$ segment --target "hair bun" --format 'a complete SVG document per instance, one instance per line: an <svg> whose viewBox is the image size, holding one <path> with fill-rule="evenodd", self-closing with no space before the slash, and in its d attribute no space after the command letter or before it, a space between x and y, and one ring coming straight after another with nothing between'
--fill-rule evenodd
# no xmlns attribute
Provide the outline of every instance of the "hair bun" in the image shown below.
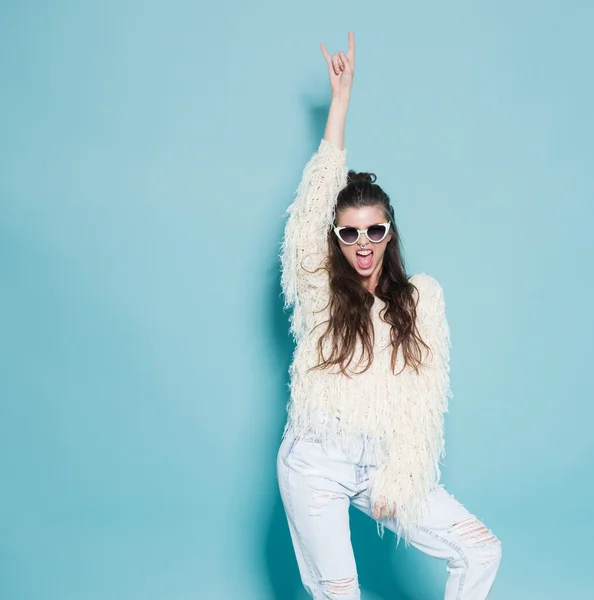
<svg viewBox="0 0 594 600"><path fill-rule="evenodd" d="M352 170L349 170L347 176L347 184L357 181L367 181L371 183L375 182L377 178L374 173L362 172L356 172Z"/></svg>

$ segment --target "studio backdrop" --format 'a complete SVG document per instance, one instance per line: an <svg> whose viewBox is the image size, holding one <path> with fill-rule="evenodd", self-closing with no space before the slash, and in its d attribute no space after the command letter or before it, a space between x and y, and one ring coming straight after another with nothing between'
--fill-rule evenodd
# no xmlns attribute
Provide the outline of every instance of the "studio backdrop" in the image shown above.
<svg viewBox="0 0 594 600"><path fill-rule="evenodd" d="M492 600L584 600L591 595L594 383L592 378L594 161L592 4L586 1L415 2L251 2L6 0L0 3L0 350L0 596L4 600L305 600L276 481L275 459L286 414L288 369L293 348L280 294L278 257L286 215L304 166L322 138L330 95L320 41L332 52L346 50L348 29L356 32L357 65L345 141L350 169L373 171L394 204L409 273L425 272L437 278L444 290L452 339L452 389L443 472L445 486L502 539L503 557ZM380 540L373 520L352 512L352 536L365 600L438 600L444 596L445 564L399 545L388 531Z"/></svg>

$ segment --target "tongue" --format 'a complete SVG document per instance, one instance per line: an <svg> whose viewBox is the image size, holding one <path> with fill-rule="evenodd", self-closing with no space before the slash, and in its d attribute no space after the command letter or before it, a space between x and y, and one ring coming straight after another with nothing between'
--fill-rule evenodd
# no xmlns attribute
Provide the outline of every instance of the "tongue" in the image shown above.
<svg viewBox="0 0 594 600"><path fill-rule="evenodd" d="M357 255L357 261L359 268L363 269L367 269L371 267L373 258L373 253L368 254L370 255L364 256Z"/></svg>

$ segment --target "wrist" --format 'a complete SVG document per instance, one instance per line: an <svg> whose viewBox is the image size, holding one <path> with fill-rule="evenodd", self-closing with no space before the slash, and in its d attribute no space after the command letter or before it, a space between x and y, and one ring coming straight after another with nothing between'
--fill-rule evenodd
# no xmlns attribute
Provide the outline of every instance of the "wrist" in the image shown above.
<svg viewBox="0 0 594 600"><path fill-rule="evenodd" d="M332 92L332 102L339 104L348 104L350 99L350 88L345 90L337 90Z"/></svg>

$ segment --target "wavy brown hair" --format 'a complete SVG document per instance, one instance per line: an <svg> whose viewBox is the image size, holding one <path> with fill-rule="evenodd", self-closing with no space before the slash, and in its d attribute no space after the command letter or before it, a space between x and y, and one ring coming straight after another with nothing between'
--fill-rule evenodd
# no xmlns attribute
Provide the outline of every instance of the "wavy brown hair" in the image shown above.
<svg viewBox="0 0 594 600"><path fill-rule="evenodd" d="M390 221L391 240L387 243L375 295L387 303L382 318L391 325L391 371L395 370L398 350L403 353L404 366L399 373L409 364L417 373L422 363L423 356L421 346L431 350L419 335L416 324L416 306L413 294L416 287L410 282L406 273L401 247L401 243L390 198L377 183L375 173L358 173L351 170L348 174L346 186L338 193L335 214L349 208L377 206L383 209L386 221ZM340 364L340 371L350 377L345 371L354 358L357 338L362 341L363 351L359 366L363 358L367 357L367 366L359 373L365 372L373 363L374 335L371 311L375 296L364 288L359 275L345 257L331 227L328 233L328 255L324 267L328 271L330 286L329 318L326 329L317 342L320 362L311 369L321 369ZM331 340L332 351L329 357L323 356L323 345L326 338Z"/></svg>

